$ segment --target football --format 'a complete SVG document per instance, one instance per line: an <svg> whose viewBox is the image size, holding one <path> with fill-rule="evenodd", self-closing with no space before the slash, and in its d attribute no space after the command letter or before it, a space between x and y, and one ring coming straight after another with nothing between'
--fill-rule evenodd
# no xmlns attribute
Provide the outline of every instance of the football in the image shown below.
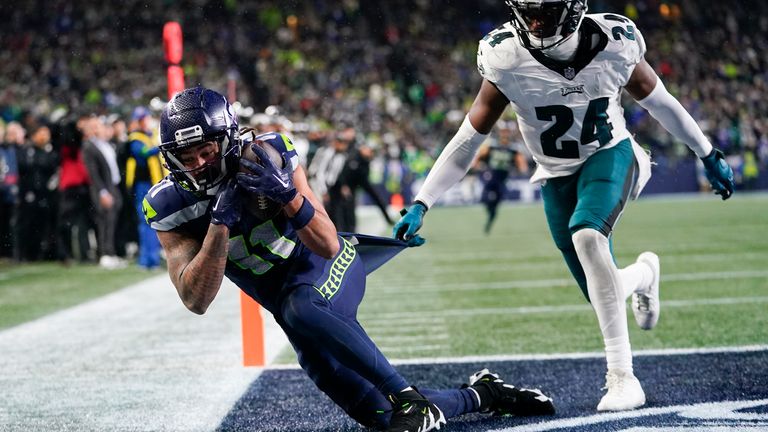
<svg viewBox="0 0 768 432"><path fill-rule="evenodd" d="M248 194L244 204L244 209L259 220L265 221L273 218L282 208L281 204L263 195L254 195ZM277 166L282 168L284 164L283 158L275 148L263 141L257 140L252 142L263 149ZM248 142L243 146L241 158L245 159L263 166L259 157L251 150L251 144ZM241 165L239 169L240 172L251 173L248 169Z"/></svg>

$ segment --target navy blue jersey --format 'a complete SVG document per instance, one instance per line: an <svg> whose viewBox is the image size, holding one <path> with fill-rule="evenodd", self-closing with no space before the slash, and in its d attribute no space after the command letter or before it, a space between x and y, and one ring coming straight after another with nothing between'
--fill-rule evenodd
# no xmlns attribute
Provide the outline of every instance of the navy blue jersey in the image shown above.
<svg viewBox="0 0 768 432"><path fill-rule="evenodd" d="M307 273L307 263L302 264L304 271L291 271L291 267L296 265L297 258L312 254L299 240L297 234L281 211L271 220L263 221L244 211L240 222L230 230L228 259L225 271L225 275L248 294L270 311L277 302L286 282L297 283L315 283L315 275ZM173 231L181 232L202 242L208 230L211 218L211 202L217 190L210 190L208 194L194 192L184 189L169 176L152 187L144 199L143 210L148 224L157 231ZM296 152L290 140L284 134L268 133L254 137L274 146L291 165L293 171L298 166Z"/></svg>
<svg viewBox="0 0 768 432"><path fill-rule="evenodd" d="M489 152L487 158L487 164L491 173L491 181L502 182L507 178L514 164L514 158L517 152L516 150L510 147L497 145L491 145L489 148Z"/></svg>

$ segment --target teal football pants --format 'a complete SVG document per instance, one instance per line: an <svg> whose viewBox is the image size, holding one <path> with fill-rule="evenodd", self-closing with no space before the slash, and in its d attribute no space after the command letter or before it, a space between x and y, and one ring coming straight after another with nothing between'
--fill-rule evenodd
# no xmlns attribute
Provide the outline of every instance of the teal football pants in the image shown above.
<svg viewBox="0 0 768 432"><path fill-rule="evenodd" d="M571 237L573 233L585 228L597 230L609 238L627 202L636 178L637 169L631 143L628 139L609 149L598 151L586 160L578 172L568 176L548 179L542 187L542 196L547 221L554 241L587 300L589 299L584 271L578 259Z"/></svg>

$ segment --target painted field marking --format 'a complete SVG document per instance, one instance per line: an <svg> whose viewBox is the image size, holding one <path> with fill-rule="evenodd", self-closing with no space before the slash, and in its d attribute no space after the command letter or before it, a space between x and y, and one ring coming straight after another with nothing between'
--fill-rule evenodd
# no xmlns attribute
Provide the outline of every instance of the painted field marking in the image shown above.
<svg viewBox="0 0 768 432"><path fill-rule="evenodd" d="M423 340L433 341L434 340L446 340L450 339L450 335L446 333L434 333L426 334L423 332L412 335L384 336L376 335L375 339L378 345L389 343L411 342L415 342Z"/></svg>
<svg viewBox="0 0 768 432"><path fill-rule="evenodd" d="M557 353L547 354L509 354L474 356L444 357L430 357L392 360L391 363L397 365L455 364L513 361L571 360L586 359L605 359L605 352L598 352ZM768 351L768 345L746 345L748 346L728 347L684 348L641 350L633 351L633 356L658 356L691 355L723 353L738 353Z"/></svg>
<svg viewBox="0 0 768 432"><path fill-rule="evenodd" d="M574 427L580 427L613 421L681 412L684 414L690 412L705 413L712 410L720 412L725 408L733 411L756 407L768 404L768 399L749 401L728 401L666 407L650 408L593 415L589 416L555 420L551 421L499 429L491 429L486 432L537 432ZM768 416L764 414L757 414L759 420L767 420ZM721 430L737 430L735 429L725 428ZM759 423L754 426L763 426Z"/></svg>
<svg viewBox="0 0 768 432"><path fill-rule="evenodd" d="M400 284L395 285L383 284L368 291L365 296L401 294L426 293L431 294L441 292L489 290L510 289L543 288L571 286L576 285L572 278L559 278L557 279L537 279L494 282L450 283L432 283L404 285ZM768 278L768 270L746 270L742 271L710 272L703 272L668 274L661 277L662 282L709 280L747 279Z"/></svg>
<svg viewBox="0 0 768 432"><path fill-rule="evenodd" d="M421 316L428 317L438 316L449 317L460 317L482 315L497 315L501 314L512 315L542 314L591 311L592 307L585 303L577 305L507 307L497 308L477 308L445 309L429 311L422 310L418 312ZM749 296L747 297L733 297L687 300L671 300L661 302L664 308L681 308L693 306L746 304L755 303L768 303L768 296ZM362 321L369 322L399 320L415 312L390 312L378 313L372 317L363 316Z"/></svg>
<svg viewBox="0 0 768 432"><path fill-rule="evenodd" d="M506 257L498 255L489 255L487 259L495 261L488 263L474 263L470 265L463 265L457 266L456 262L463 261L456 257L441 263L432 262L429 268L424 269L418 274L422 278L426 275L438 275L499 272L513 274L517 271L524 271L529 272L534 270L547 271L564 269L562 259L557 257L547 260L533 260L517 255L510 255ZM663 257L663 263L673 262L698 263L722 262L724 254L719 252L696 254L671 254L666 251ZM765 252L739 252L724 255L730 260L742 262L751 260L761 262L765 260ZM374 279L369 285L374 286L378 285L413 282L413 275L406 275L402 277L396 276L389 278L385 282ZM500 267L497 261L504 261L504 266ZM473 255L470 259L477 259L477 255ZM629 261L630 257L628 256L623 261ZM634 262L634 257L630 258Z"/></svg>
<svg viewBox="0 0 768 432"><path fill-rule="evenodd" d="M390 359L393 365L418 365L441 364L485 363L490 362L524 361L567 360L590 359L605 359L605 352L594 352L559 353L543 354L508 354L473 356L443 357L428 357L404 359ZM633 356L658 356L691 355L726 353L740 353L768 351L768 345L747 345L745 346L736 346L696 348L680 348L641 350L633 351ZM265 369L289 370L300 369L299 365L295 363L289 364L269 364Z"/></svg>

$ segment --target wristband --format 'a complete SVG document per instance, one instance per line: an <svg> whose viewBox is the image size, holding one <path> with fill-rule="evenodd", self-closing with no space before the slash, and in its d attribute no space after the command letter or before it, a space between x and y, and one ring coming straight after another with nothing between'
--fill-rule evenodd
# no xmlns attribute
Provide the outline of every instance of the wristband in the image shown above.
<svg viewBox="0 0 768 432"><path fill-rule="evenodd" d="M287 217L289 223L290 223L294 230L298 230L304 228L311 220L314 216L315 212L314 208L308 199L304 197L302 204L299 209L293 217Z"/></svg>

